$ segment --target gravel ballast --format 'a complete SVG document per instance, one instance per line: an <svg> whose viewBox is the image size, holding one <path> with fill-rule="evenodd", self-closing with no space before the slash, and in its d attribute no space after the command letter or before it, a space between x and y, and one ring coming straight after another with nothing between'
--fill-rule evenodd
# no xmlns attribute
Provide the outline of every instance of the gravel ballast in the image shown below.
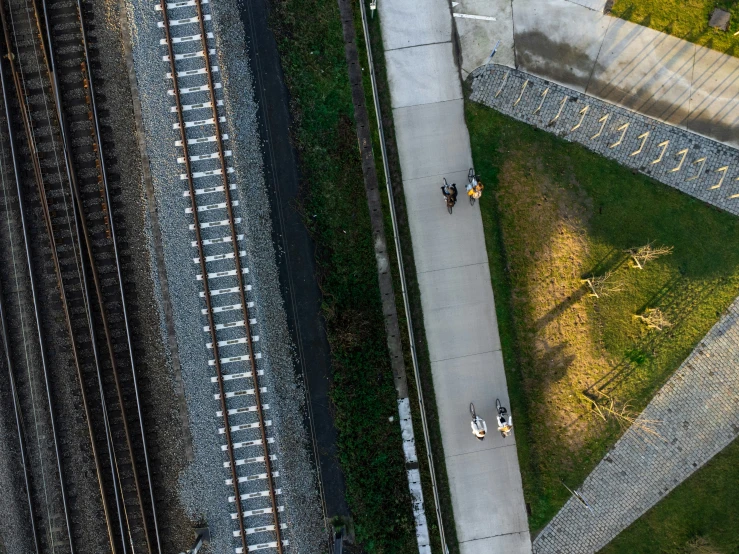
<svg viewBox="0 0 739 554"><path fill-rule="evenodd" d="M276 439L269 451L277 455L279 504L286 507L279 520L287 525L282 538L290 542L285 552L309 553L326 551L326 536L314 468L310 464L308 436L302 421L305 415L304 392L296 376L294 360L278 278L263 171L262 151L259 142L252 76L245 50L244 33L236 3L229 0L204 5L204 11L211 14L217 53L218 79L223 85L216 95L225 102L219 113L227 118L222 130L230 136L226 147L232 151L231 163L235 170L230 179L237 187L232 196L240 202L233 214L243 219L238 231L246 236L239 246L247 252L242 264L249 269L247 281L252 287L248 297L256 304L249 315L258 321L253 330L260 340L254 344L262 356L256 365L264 372L259 385L268 388L263 400L270 405L264 416L273 422L268 434ZM183 168L177 164L179 131L173 129L172 97L166 95L171 82L164 78L169 65L161 59L166 50L158 41L165 36L156 23L162 20L151 1L128 3L128 19L132 36L134 66L140 100L147 152L149 157L173 317L193 445L194 459L179 476L179 495L191 518L207 524L211 533L210 549L214 552L232 552L238 541L231 534L238 527L230 516L234 506L226 501L233 489L223 483L229 472L224 468L223 437L217 432L223 422L216 415L219 405L212 395L218 390L211 380L213 369L208 366L207 333L202 332L207 320L200 312L204 305L198 294L202 289L195 276L199 271L193 259L197 252L191 245L194 235L188 228L193 217L185 213L190 198L183 198L184 182L179 179ZM243 484L241 493L255 492L264 488L264 483ZM242 383L227 387L227 391L245 388ZM208 270L219 271L216 263Z"/></svg>

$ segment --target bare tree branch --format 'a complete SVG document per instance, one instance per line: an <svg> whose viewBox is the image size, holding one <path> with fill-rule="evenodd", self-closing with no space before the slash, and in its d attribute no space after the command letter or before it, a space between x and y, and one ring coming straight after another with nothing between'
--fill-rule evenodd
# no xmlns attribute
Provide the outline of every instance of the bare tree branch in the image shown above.
<svg viewBox="0 0 739 554"><path fill-rule="evenodd" d="M672 324L662 312L659 308L649 308L642 314L636 314L634 317L646 323L648 327L653 329L662 330L666 327L670 327Z"/></svg>
<svg viewBox="0 0 739 554"><path fill-rule="evenodd" d="M593 276L583 279L582 282L587 284L591 291L589 296L598 298L606 296L613 293L621 291L623 288L623 283L612 281L613 273L610 271L601 276Z"/></svg>
<svg viewBox="0 0 739 554"><path fill-rule="evenodd" d="M674 249L672 246L667 246L653 247L651 242L643 246L626 250L625 252L629 254L634 262L634 266L642 270L647 261L652 261L662 256L671 254Z"/></svg>
<svg viewBox="0 0 739 554"><path fill-rule="evenodd" d="M664 440L655 428L662 423L660 420L654 420L641 417L637 413L633 411L631 406L628 402L619 405L614 398L599 390L595 389L600 401L595 400L586 395L582 395L591 405L595 412L603 421L614 420L625 430L630 427L649 436Z"/></svg>

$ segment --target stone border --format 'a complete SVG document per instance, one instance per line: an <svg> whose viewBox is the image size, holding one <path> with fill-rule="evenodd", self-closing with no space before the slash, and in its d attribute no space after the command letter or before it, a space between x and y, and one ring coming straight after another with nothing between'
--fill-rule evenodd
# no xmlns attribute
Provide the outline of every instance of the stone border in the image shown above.
<svg viewBox="0 0 739 554"><path fill-rule="evenodd" d="M595 152L732 214L739 216L739 151L733 148L683 129L677 128L611 103L508 67L492 64L477 69L471 74L472 90L470 99L571 142L576 142Z"/></svg>

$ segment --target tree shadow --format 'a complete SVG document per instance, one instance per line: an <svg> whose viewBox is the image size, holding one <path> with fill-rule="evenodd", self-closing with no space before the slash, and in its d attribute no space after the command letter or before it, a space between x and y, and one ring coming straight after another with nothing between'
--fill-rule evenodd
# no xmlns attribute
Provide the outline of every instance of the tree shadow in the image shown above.
<svg viewBox="0 0 739 554"><path fill-rule="evenodd" d="M609 272L613 272L620 268L629 258L629 255L622 250L612 247L611 247L609 251L594 264L588 271L583 273L581 278L594 277L602 276Z"/></svg>
<svg viewBox="0 0 739 554"><path fill-rule="evenodd" d="M541 330L572 306L581 300L585 295L587 291L585 285L583 285L570 294L565 300L558 304L534 323L537 330Z"/></svg>
<svg viewBox="0 0 739 554"><path fill-rule="evenodd" d="M565 351L569 344L563 342L545 350L538 350L536 358L541 365L545 364L547 369L546 378L552 382L561 380L566 375L569 368L577 357L573 354L566 354Z"/></svg>
<svg viewBox="0 0 739 554"><path fill-rule="evenodd" d="M703 284L698 290L688 290L690 281L682 277L676 277L665 283L651 299L640 308L640 313L649 308L659 307L668 317L672 325L664 330L648 332L635 342L616 365L582 391L586 396L595 399L598 391L611 394L620 386L639 368L655 356L670 340L672 335L682 329L691 314L719 287L719 283Z"/></svg>

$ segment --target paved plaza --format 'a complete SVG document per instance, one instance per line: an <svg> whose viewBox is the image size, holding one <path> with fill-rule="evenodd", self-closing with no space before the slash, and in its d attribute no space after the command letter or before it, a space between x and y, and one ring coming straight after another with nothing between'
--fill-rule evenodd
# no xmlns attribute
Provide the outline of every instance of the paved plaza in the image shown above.
<svg viewBox="0 0 739 554"><path fill-rule="evenodd" d="M496 40L502 41L493 61L560 84L572 89L739 148L739 58L696 45L658 31L604 14L605 0L518 0L513 4L508 0L460 0L453 9L454 13L494 17L495 21L454 17L455 29L459 37L461 69L464 77L486 62Z"/></svg>

